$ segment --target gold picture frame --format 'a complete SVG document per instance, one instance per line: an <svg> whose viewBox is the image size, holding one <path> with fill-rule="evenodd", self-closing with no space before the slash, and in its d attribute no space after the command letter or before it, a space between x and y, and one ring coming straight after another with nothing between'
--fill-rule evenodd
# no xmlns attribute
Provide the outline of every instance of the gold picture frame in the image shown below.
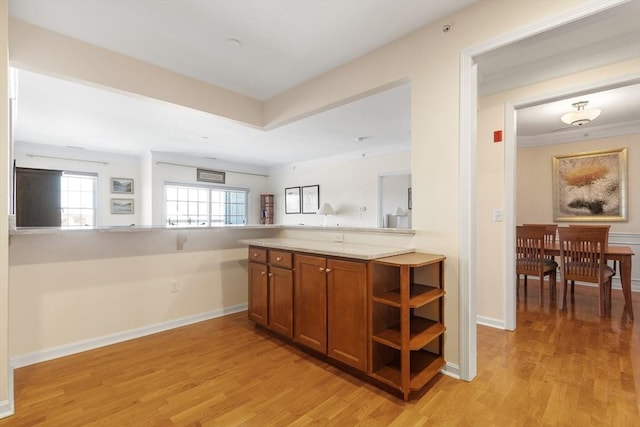
<svg viewBox="0 0 640 427"><path fill-rule="evenodd" d="M627 221L627 148L621 148L612 150L589 152L553 157L553 211L555 221L579 221L602 222Z"/></svg>

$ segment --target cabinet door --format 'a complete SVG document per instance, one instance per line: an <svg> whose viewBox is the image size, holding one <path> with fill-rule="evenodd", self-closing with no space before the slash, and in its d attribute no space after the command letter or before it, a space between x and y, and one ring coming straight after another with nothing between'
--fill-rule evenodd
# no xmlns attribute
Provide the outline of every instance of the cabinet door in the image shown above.
<svg viewBox="0 0 640 427"><path fill-rule="evenodd" d="M268 328L291 339L293 335L293 272L290 270L271 266L269 274L269 285Z"/></svg>
<svg viewBox="0 0 640 427"><path fill-rule="evenodd" d="M320 352L326 353L327 316L326 307L326 259L323 257L295 254L295 263L294 322L294 341Z"/></svg>
<svg viewBox="0 0 640 427"><path fill-rule="evenodd" d="M328 355L333 358L365 372L367 368L367 270L366 263L328 259L327 264L327 277L328 281L327 298L328 322Z"/></svg>
<svg viewBox="0 0 640 427"><path fill-rule="evenodd" d="M268 286L267 265L253 262L249 262L249 270L248 274L249 284L249 296L248 294L249 303L248 312L249 318L259 324L266 326L268 318Z"/></svg>

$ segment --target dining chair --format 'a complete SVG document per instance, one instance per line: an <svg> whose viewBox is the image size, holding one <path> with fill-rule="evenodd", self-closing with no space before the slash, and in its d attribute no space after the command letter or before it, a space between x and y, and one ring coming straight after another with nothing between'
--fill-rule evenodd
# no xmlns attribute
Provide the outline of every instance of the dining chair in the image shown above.
<svg viewBox="0 0 640 427"><path fill-rule="evenodd" d="M579 281L593 283L597 283L599 287L599 316L603 317L610 313L611 301L611 280L614 270L605 263L605 252L607 245L607 232L604 228L588 227L558 227L560 250L560 262L561 280L563 284L563 298L560 305L561 309L566 309L567 281Z"/></svg>
<svg viewBox="0 0 640 427"><path fill-rule="evenodd" d="M545 258L544 249L545 234L546 228L544 225L516 226L516 286L519 291L519 281L520 275L524 275L524 284L525 292L527 289L527 275L534 275L539 277L540 283L541 301L544 288L544 277L549 275L551 301L555 299L556 291L556 271L558 266L555 261Z"/></svg>
<svg viewBox="0 0 640 427"><path fill-rule="evenodd" d="M610 225L602 225L580 224L568 224L569 227L573 227L587 229L604 229L606 232L606 243L605 247L608 246L609 237ZM615 277L617 266L617 261L613 260L613 272ZM573 295L575 286L575 281L571 280L571 292Z"/></svg>

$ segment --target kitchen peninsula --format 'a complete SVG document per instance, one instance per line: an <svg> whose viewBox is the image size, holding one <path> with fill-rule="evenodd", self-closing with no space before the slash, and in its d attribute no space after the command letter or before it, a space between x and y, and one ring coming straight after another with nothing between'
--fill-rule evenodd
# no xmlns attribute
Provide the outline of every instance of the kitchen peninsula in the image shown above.
<svg viewBox="0 0 640 427"><path fill-rule="evenodd" d="M249 298L248 317L256 324L328 361L353 372L364 374L375 383L381 383L402 393L404 400L409 400L410 393L421 390L444 366L444 256L420 253L408 248L369 245L287 238L265 238L239 241L248 245L249 271L248 276Z"/></svg>

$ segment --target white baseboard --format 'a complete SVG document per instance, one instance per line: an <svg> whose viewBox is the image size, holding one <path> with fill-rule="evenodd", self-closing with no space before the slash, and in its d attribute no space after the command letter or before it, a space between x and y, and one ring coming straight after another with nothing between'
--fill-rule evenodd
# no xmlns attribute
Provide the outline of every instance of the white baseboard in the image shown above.
<svg viewBox="0 0 640 427"><path fill-rule="evenodd" d="M460 370L459 366L451 363L447 362L445 366L441 371L441 373L450 377L460 380Z"/></svg>
<svg viewBox="0 0 640 427"><path fill-rule="evenodd" d="M179 327L247 310L247 304L242 304L182 318L176 319L131 330L50 348L26 354L15 356L10 359L10 368L18 368L74 354L133 339Z"/></svg>
<svg viewBox="0 0 640 427"><path fill-rule="evenodd" d="M506 329L504 320L502 319L498 319L492 318L485 316L477 316L477 324L481 325L498 329L504 330Z"/></svg>
<svg viewBox="0 0 640 427"><path fill-rule="evenodd" d="M9 366L8 371L7 381L8 393L8 399L0 402L0 419L8 417L14 415L15 411L14 400L14 371L13 367Z"/></svg>

